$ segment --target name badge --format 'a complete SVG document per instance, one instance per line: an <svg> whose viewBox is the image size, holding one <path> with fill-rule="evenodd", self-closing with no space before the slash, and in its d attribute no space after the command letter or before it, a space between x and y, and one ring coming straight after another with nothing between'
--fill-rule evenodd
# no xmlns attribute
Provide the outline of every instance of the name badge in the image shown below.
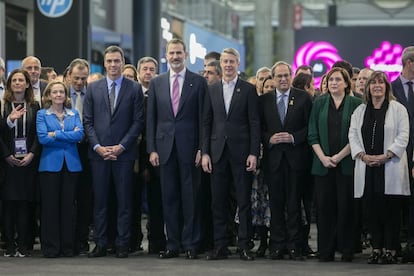
<svg viewBox="0 0 414 276"><path fill-rule="evenodd" d="M15 138L15 157L17 158L21 158L25 157L28 153L27 149L26 138Z"/></svg>

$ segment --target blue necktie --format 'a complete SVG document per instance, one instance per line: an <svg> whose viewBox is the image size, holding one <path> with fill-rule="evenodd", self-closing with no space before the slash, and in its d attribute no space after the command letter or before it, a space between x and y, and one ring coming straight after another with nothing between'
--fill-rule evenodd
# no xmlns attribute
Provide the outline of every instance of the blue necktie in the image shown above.
<svg viewBox="0 0 414 276"><path fill-rule="evenodd" d="M278 104L277 104L279 116L281 121L282 125L284 125L284 122L286 114L286 108L284 98L287 96L284 94L283 93L280 97Z"/></svg>

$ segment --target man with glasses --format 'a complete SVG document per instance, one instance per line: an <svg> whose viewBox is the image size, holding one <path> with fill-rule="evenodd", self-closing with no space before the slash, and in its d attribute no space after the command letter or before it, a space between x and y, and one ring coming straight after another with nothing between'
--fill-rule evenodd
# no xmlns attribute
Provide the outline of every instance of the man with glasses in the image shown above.
<svg viewBox="0 0 414 276"><path fill-rule="evenodd" d="M291 87L292 75L291 67L287 62L279 61L272 68L272 73L276 86L276 93L267 93L260 97L260 109L262 122L262 132L265 161L263 165L265 177L269 187L269 196L271 213L270 234L270 259L283 259L287 249L290 259L302 261L301 230L301 201L302 185L306 180L301 178L306 174L310 164L306 160L310 153L307 138L308 121L312 105L312 101L309 95L304 91Z"/></svg>

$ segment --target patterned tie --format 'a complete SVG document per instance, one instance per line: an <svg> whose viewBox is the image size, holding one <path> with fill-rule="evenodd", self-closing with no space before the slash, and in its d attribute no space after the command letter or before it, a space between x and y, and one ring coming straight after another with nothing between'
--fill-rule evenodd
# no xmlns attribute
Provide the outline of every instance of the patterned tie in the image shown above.
<svg viewBox="0 0 414 276"><path fill-rule="evenodd" d="M83 107L81 96L81 92L76 92L77 97L76 98L75 108L79 113L81 121L82 121L82 117Z"/></svg>
<svg viewBox="0 0 414 276"><path fill-rule="evenodd" d="M114 111L115 97L115 89L116 83L114 82L112 82L111 88L109 96L110 105L111 115L112 115Z"/></svg>
<svg viewBox="0 0 414 276"><path fill-rule="evenodd" d="M277 104L278 111L279 115L282 125L284 125L284 123L286 112L286 108L284 98L285 100L286 95L284 94L283 93L280 97L279 102Z"/></svg>
<svg viewBox="0 0 414 276"><path fill-rule="evenodd" d="M172 93L172 97L171 102L172 100L172 105L174 116L176 116L178 109L180 96L179 93L179 84L178 77L179 79L179 74L176 74L175 77L173 84Z"/></svg>

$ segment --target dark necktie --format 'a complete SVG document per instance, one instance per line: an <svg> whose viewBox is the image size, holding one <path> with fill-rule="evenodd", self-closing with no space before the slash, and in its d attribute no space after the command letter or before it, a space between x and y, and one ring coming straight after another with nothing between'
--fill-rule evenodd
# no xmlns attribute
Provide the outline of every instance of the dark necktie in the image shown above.
<svg viewBox="0 0 414 276"><path fill-rule="evenodd" d="M286 108L284 98L285 100L286 95L284 94L283 93L280 97L280 99L277 105L278 109L279 116L281 121L282 125L284 125L284 123L286 112Z"/></svg>
<svg viewBox="0 0 414 276"><path fill-rule="evenodd" d="M413 86L413 82L410 81L406 83L408 87L408 96L407 94L408 102L408 108L407 108L411 116L413 116L414 114L414 97Z"/></svg>
<svg viewBox="0 0 414 276"><path fill-rule="evenodd" d="M111 88L109 96L110 105L111 115L112 115L114 111L115 97L115 89L116 83L114 82L112 82Z"/></svg>

